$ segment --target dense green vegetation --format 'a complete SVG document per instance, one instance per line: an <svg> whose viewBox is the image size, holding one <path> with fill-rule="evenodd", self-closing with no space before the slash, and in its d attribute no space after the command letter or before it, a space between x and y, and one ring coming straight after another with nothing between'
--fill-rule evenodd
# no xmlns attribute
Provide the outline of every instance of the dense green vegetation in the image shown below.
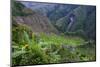
<svg viewBox="0 0 100 67"><path fill-rule="evenodd" d="M13 4L12 9L12 47L12 66L25 65L47 64L54 63L59 63L72 62L89 61L95 61L96 59L96 54L95 36L95 23L94 25L95 20L95 16L94 12L89 11L91 12L90 13L88 17L86 15L86 8L84 7L78 7L78 8L74 10L71 9L73 9L77 7L73 7L65 11L59 9L59 11L56 10L56 12L51 12L52 14L48 17L54 22L56 19L56 21L53 26L55 26L60 33L58 34L54 34L53 32L49 33L47 33L47 31L39 33L38 32L34 32L30 25L29 27L28 22L26 24L22 22L19 22L19 20L16 21L15 19L17 16L21 16L18 18L20 19L20 17L27 17L29 15L33 15L32 12L33 14L32 10L27 11L29 12L25 12L24 8L27 8L19 2L13 2L16 4ZM68 30L66 29L69 23L69 17L72 13L78 18L73 25L70 30ZM68 12L71 11L72 10L69 14L69 16L63 16L66 11ZM42 25L43 22L39 21L39 19L35 22L37 23L41 25ZM33 18L29 19L32 20L33 20L38 19L36 18L37 14L36 16L35 14L35 19ZM87 21L86 18L91 19L93 19ZM44 20L46 19L42 17L43 21ZM39 18L41 17L39 14L38 18ZM91 27L89 29L89 25L93 27ZM53 19L53 14L54 16L55 18L54 18ZM59 12L64 13L62 14L60 14L61 13ZM25 21L25 18L24 19L23 21ZM61 15L59 17L59 14ZM57 17L55 17L56 16L57 14ZM30 16L33 17L34 17L34 16ZM51 16L52 18L50 18ZM93 31L94 33L92 33ZM90 17L91 16L93 17ZM33 24L34 26L34 23ZM38 26L37 27L38 29ZM84 27L85 26L87 27Z"/></svg>
<svg viewBox="0 0 100 67"><path fill-rule="evenodd" d="M59 35L59 36L55 34L48 34L48 35L44 33L38 34L35 33L31 31L31 29L25 25L17 24L16 23L16 27L15 25L12 30L13 34L12 49L12 59L13 57L12 61L13 65L23 65L36 64L40 64L57 63L68 62L85 61L91 61L95 60L95 46L93 46L94 44L92 43L93 41L92 42L88 41L86 41L82 38L81 37L77 37L73 36L74 37L69 36ZM89 46L89 47L87 46L88 44ZM84 45L86 46L83 46Z"/></svg>

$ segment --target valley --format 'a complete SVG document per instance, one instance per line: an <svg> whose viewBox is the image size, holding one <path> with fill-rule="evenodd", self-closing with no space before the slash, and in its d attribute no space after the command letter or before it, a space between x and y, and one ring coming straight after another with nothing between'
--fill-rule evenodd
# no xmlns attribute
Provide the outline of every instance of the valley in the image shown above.
<svg viewBox="0 0 100 67"><path fill-rule="evenodd" d="M96 10L95 6L79 5L75 5L67 4L69 5L63 4L40 3L34 2L23 2L13 1L14 5L10 7L12 7L12 48L12 64L13 66L28 65L48 64L61 63L78 62L95 61L96 59L96 18Z"/></svg>

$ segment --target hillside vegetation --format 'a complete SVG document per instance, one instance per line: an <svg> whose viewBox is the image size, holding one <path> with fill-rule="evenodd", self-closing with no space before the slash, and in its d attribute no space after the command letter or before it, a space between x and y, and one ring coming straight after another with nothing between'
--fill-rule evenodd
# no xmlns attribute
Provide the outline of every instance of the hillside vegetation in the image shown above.
<svg viewBox="0 0 100 67"><path fill-rule="evenodd" d="M26 7L25 5L20 2L13 1L12 12L12 49L12 66L27 65L47 64L58 63L74 62L87 61L94 61L96 60L96 56L95 52L96 48L95 41L95 26L94 27L95 17L94 19L95 15L94 12L91 12L88 17L86 16L85 15L85 10L86 8L83 9L83 7L75 7L69 6L72 7L68 10L65 11L69 12L69 14L64 16L58 16L57 21L53 20L53 16L52 15L59 15L52 12L54 11L52 10L49 16L47 11L47 13L48 14L44 15L35 11L31 9ZM87 25L91 24L92 27L90 28L86 27L84 28L79 25L83 25L85 23L87 27ZM76 21L69 20L69 18L72 17L78 18L83 17L80 19L75 19ZM90 20L86 21L85 17L87 17L89 19L91 19L90 15L91 17L92 15L92 20ZM69 21L72 22L74 22L74 24L69 24ZM84 12L84 16L79 13L81 10L83 15ZM59 8L60 11L57 13L62 12L63 8L62 10ZM90 33L92 34L88 35L88 33ZM74 15L71 13L75 13ZM83 20L85 21L87 22L83 22ZM58 7L57 4L56 7ZM52 16L52 18L49 17ZM88 31L86 30L87 28L88 30ZM90 32L94 32L94 33L92 33ZM71 9L76 9L74 10ZM92 36L93 34L93 38Z"/></svg>
<svg viewBox="0 0 100 67"><path fill-rule="evenodd" d="M69 62L86 61L94 61L95 59L95 46L92 42L88 41L85 41L83 38L74 36L73 37L71 36L59 36L55 34L48 35L44 33L42 33L38 35L33 32L30 31L32 30L26 26L22 25L18 25L18 26L13 28L12 33L13 31L13 35L12 50L12 55L13 61L12 59L13 65L22 65L37 64L41 64L56 63ZM29 33L31 32L31 34Z"/></svg>

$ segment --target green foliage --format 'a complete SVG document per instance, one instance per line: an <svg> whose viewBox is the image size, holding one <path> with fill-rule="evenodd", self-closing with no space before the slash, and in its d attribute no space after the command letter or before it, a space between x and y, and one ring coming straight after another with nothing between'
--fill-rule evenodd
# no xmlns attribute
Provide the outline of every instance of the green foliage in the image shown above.
<svg viewBox="0 0 100 67"><path fill-rule="evenodd" d="M12 7L11 5L12 9L12 15L15 16L23 16L25 14L22 12L22 8L25 8L23 7L25 6L20 3L15 1L12 1Z"/></svg>
<svg viewBox="0 0 100 67"><path fill-rule="evenodd" d="M85 26L84 21L86 18L86 12L84 7L80 7L74 10L73 11L77 19L75 20L77 21L73 27L72 27L75 32L71 31L67 31L66 28L68 25L69 20L68 16L65 16L63 17L61 13L59 12L61 12L65 15L64 13L67 12L63 10L54 12L55 13L49 16L50 18L51 16L52 21L56 21L58 22L54 23L57 29L61 32L63 32L62 35L53 34L39 33L32 32L31 28L28 28L30 27L24 24L18 23L17 23L13 20L14 18L12 17L12 23L13 21L12 30L12 65L14 66L21 65L38 64L43 64L56 63L69 62L86 61L94 61L96 59L95 52L95 44L93 40L89 41L85 36L87 35L84 33L88 28L90 26L84 27ZM15 16L24 16L29 15L28 13L32 12L30 11L23 12L23 8L25 8L25 6L18 2L13 2L14 4L12 6L12 15ZM92 27L96 27L91 23L93 22L92 20L88 23L94 26ZM88 29L92 31L90 32L93 32L91 27ZM95 14L91 14L90 16L95 16ZM88 17L88 19L91 19L89 16ZM91 18L94 20L95 20L95 18ZM92 34L90 34L88 35L92 36ZM54 16L52 15L57 14ZM86 24L88 21L85 22ZM71 10L70 8L69 10ZM59 17L58 15L59 13ZM62 16L63 18L61 18Z"/></svg>
<svg viewBox="0 0 100 67"><path fill-rule="evenodd" d="M29 9L27 11L27 8L25 12L25 6L19 2L17 1L12 0L12 6L11 4L12 11L12 15L15 16L26 16L30 14L30 15L33 14L33 11Z"/></svg>
<svg viewBox="0 0 100 67"><path fill-rule="evenodd" d="M59 36L55 34L44 34L46 33L37 34L31 31L31 30L28 26L20 24L15 24L17 25L13 25L12 34L13 34L12 41L12 62L13 66L20 65L38 64L41 64L56 63L68 62L85 61L90 61L95 60L95 52L90 51L92 50L96 50L93 48L95 48L94 46L90 47L90 46L92 43L93 42L89 43L85 43L85 41L82 37L74 36L66 36L63 34L64 35L59 35ZM84 46L87 44L91 44L87 46L87 48Z"/></svg>

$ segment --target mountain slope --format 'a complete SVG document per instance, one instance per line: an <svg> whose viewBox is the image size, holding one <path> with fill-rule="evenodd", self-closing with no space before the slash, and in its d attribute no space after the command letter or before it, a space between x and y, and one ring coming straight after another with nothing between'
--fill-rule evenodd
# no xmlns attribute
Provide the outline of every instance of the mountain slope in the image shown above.
<svg viewBox="0 0 100 67"><path fill-rule="evenodd" d="M36 33L42 32L49 33L53 32L51 33L57 33L57 31L50 23L50 22L46 17L38 15L39 14L36 14L32 15L23 17L19 16L14 17L14 20L18 23L26 24L27 25L31 27L33 31L34 32L38 32Z"/></svg>
<svg viewBox="0 0 100 67"><path fill-rule="evenodd" d="M58 33L58 32L55 27L54 28L52 24L51 24L49 19L45 16L41 15L36 12L31 10L32 9L26 8L24 5L24 8L20 8L21 7L23 6L18 7L16 10L18 10L16 11L20 13L16 14L16 15L13 13L15 16L12 17L14 22L12 23L16 22L17 23L25 24L32 28L32 31L38 33L44 32L45 33ZM18 5L22 3L17 3ZM18 9L19 8L21 9L21 11ZM20 14L21 14L21 15L17 15ZM22 15L22 14L23 14L24 15Z"/></svg>
<svg viewBox="0 0 100 67"><path fill-rule="evenodd" d="M56 21L56 24L55 24L57 28L63 32L72 32L81 31L79 30L84 31L81 33L86 35L85 36L89 38L95 39L95 32L96 26L95 28L96 24L96 10L94 6L80 6L76 8L72 10L72 11L68 13L69 14L65 16Z"/></svg>
<svg viewBox="0 0 100 67"><path fill-rule="evenodd" d="M69 5L64 4L46 3L30 2L21 2L22 4L31 9L38 12L43 15L48 17L50 20L53 26L55 26L59 32L63 33L70 32L77 32L77 30L80 34L84 34L86 37L92 39L90 38L95 39L95 31L96 27L95 29L96 23L96 17L95 19L96 15L96 8L95 6L79 5L75 5L67 4Z"/></svg>

